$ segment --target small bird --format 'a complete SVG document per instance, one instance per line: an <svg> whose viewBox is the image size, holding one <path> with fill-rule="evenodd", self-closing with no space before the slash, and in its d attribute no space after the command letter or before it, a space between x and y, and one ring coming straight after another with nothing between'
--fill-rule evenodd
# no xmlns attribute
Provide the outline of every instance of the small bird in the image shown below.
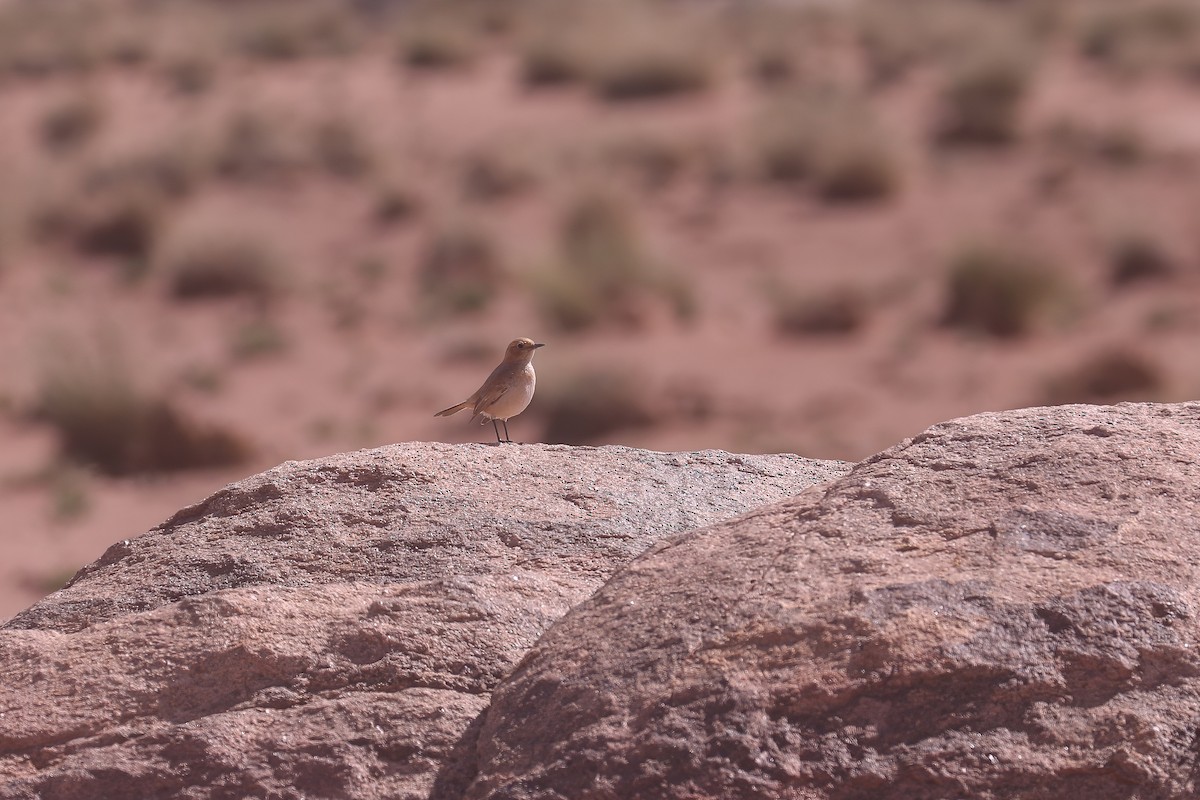
<svg viewBox="0 0 1200 800"><path fill-rule="evenodd" d="M536 381L532 360L537 349L543 347L545 343L536 343L528 338L517 338L508 345L503 359L474 394L465 401L438 412L434 416L449 416L469 407L473 413L472 421L479 417L482 424L489 420L493 422L498 443L511 442L507 427L507 421L524 411L533 397ZM502 439L497 421L504 422L504 438Z"/></svg>

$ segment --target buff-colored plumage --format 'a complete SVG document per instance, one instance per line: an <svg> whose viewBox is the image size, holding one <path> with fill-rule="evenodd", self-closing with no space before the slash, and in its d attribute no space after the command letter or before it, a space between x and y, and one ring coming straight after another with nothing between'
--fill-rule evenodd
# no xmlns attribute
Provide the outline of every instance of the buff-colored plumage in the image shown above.
<svg viewBox="0 0 1200 800"><path fill-rule="evenodd" d="M545 345L526 338L519 338L509 343L502 361L492 372L477 391L465 401L438 412L435 416L448 416L469 408L472 412L472 419L480 419L482 423L492 420L496 433L498 442L512 441L508 436L507 421L524 411L532 399L536 383L536 377L532 362L536 350ZM496 421L503 422L505 434L502 439Z"/></svg>

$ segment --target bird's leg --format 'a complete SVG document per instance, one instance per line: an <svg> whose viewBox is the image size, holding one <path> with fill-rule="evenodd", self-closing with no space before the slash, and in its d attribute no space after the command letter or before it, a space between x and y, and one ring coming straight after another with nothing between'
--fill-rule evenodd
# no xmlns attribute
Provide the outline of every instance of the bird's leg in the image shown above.
<svg viewBox="0 0 1200 800"><path fill-rule="evenodd" d="M502 442L500 435L499 428L497 424L495 419L492 419L494 428L497 438L497 444Z"/></svg>
<svg viewBox="0 0 1200 800"><path fill-rule="evenodd" d="M507 419L503 420L505 435L505 440L511 444L512 441L507 428Z"/></svg>

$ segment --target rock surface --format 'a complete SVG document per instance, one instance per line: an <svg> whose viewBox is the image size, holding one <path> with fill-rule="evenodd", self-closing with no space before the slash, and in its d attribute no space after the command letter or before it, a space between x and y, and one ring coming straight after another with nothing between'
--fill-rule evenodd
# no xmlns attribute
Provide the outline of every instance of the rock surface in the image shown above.
<svg viewBox="0 0 1200 800"><path fill-rule="evenodd" d="M504 447L412 444L285 465L228 487L141 537L118 543L58 592L8 622L0 631L0 798L427 797L430 792L459 793L468 779L476 725L493 689L553 621L596 590L610 575L657 540L728 518L846 472L848 465L783 456L738 456L717 452L666 454L622 448Z"/></svg>
<svg viewBox="0 0 1200 800"><path fill-rule="evenodd" d="M473 752L463 754L463 772L477 774L461 798L1082 798L1196 798L1200 784L1200 404L1029 409L949 421L862 463L847 476L749 516L661 542L552 627L494 694Z"/></svg>

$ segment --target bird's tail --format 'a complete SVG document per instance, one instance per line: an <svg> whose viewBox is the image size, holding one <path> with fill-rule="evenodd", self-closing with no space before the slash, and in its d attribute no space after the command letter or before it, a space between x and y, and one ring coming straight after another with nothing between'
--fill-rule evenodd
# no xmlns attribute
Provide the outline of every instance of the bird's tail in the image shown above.
<svg viewBox="0 0 1200 800"><path fill-rule="evenodd" d="M434 415L438 417L452 415L468 407L470 402L465 401L440 411Z"/></svg>

